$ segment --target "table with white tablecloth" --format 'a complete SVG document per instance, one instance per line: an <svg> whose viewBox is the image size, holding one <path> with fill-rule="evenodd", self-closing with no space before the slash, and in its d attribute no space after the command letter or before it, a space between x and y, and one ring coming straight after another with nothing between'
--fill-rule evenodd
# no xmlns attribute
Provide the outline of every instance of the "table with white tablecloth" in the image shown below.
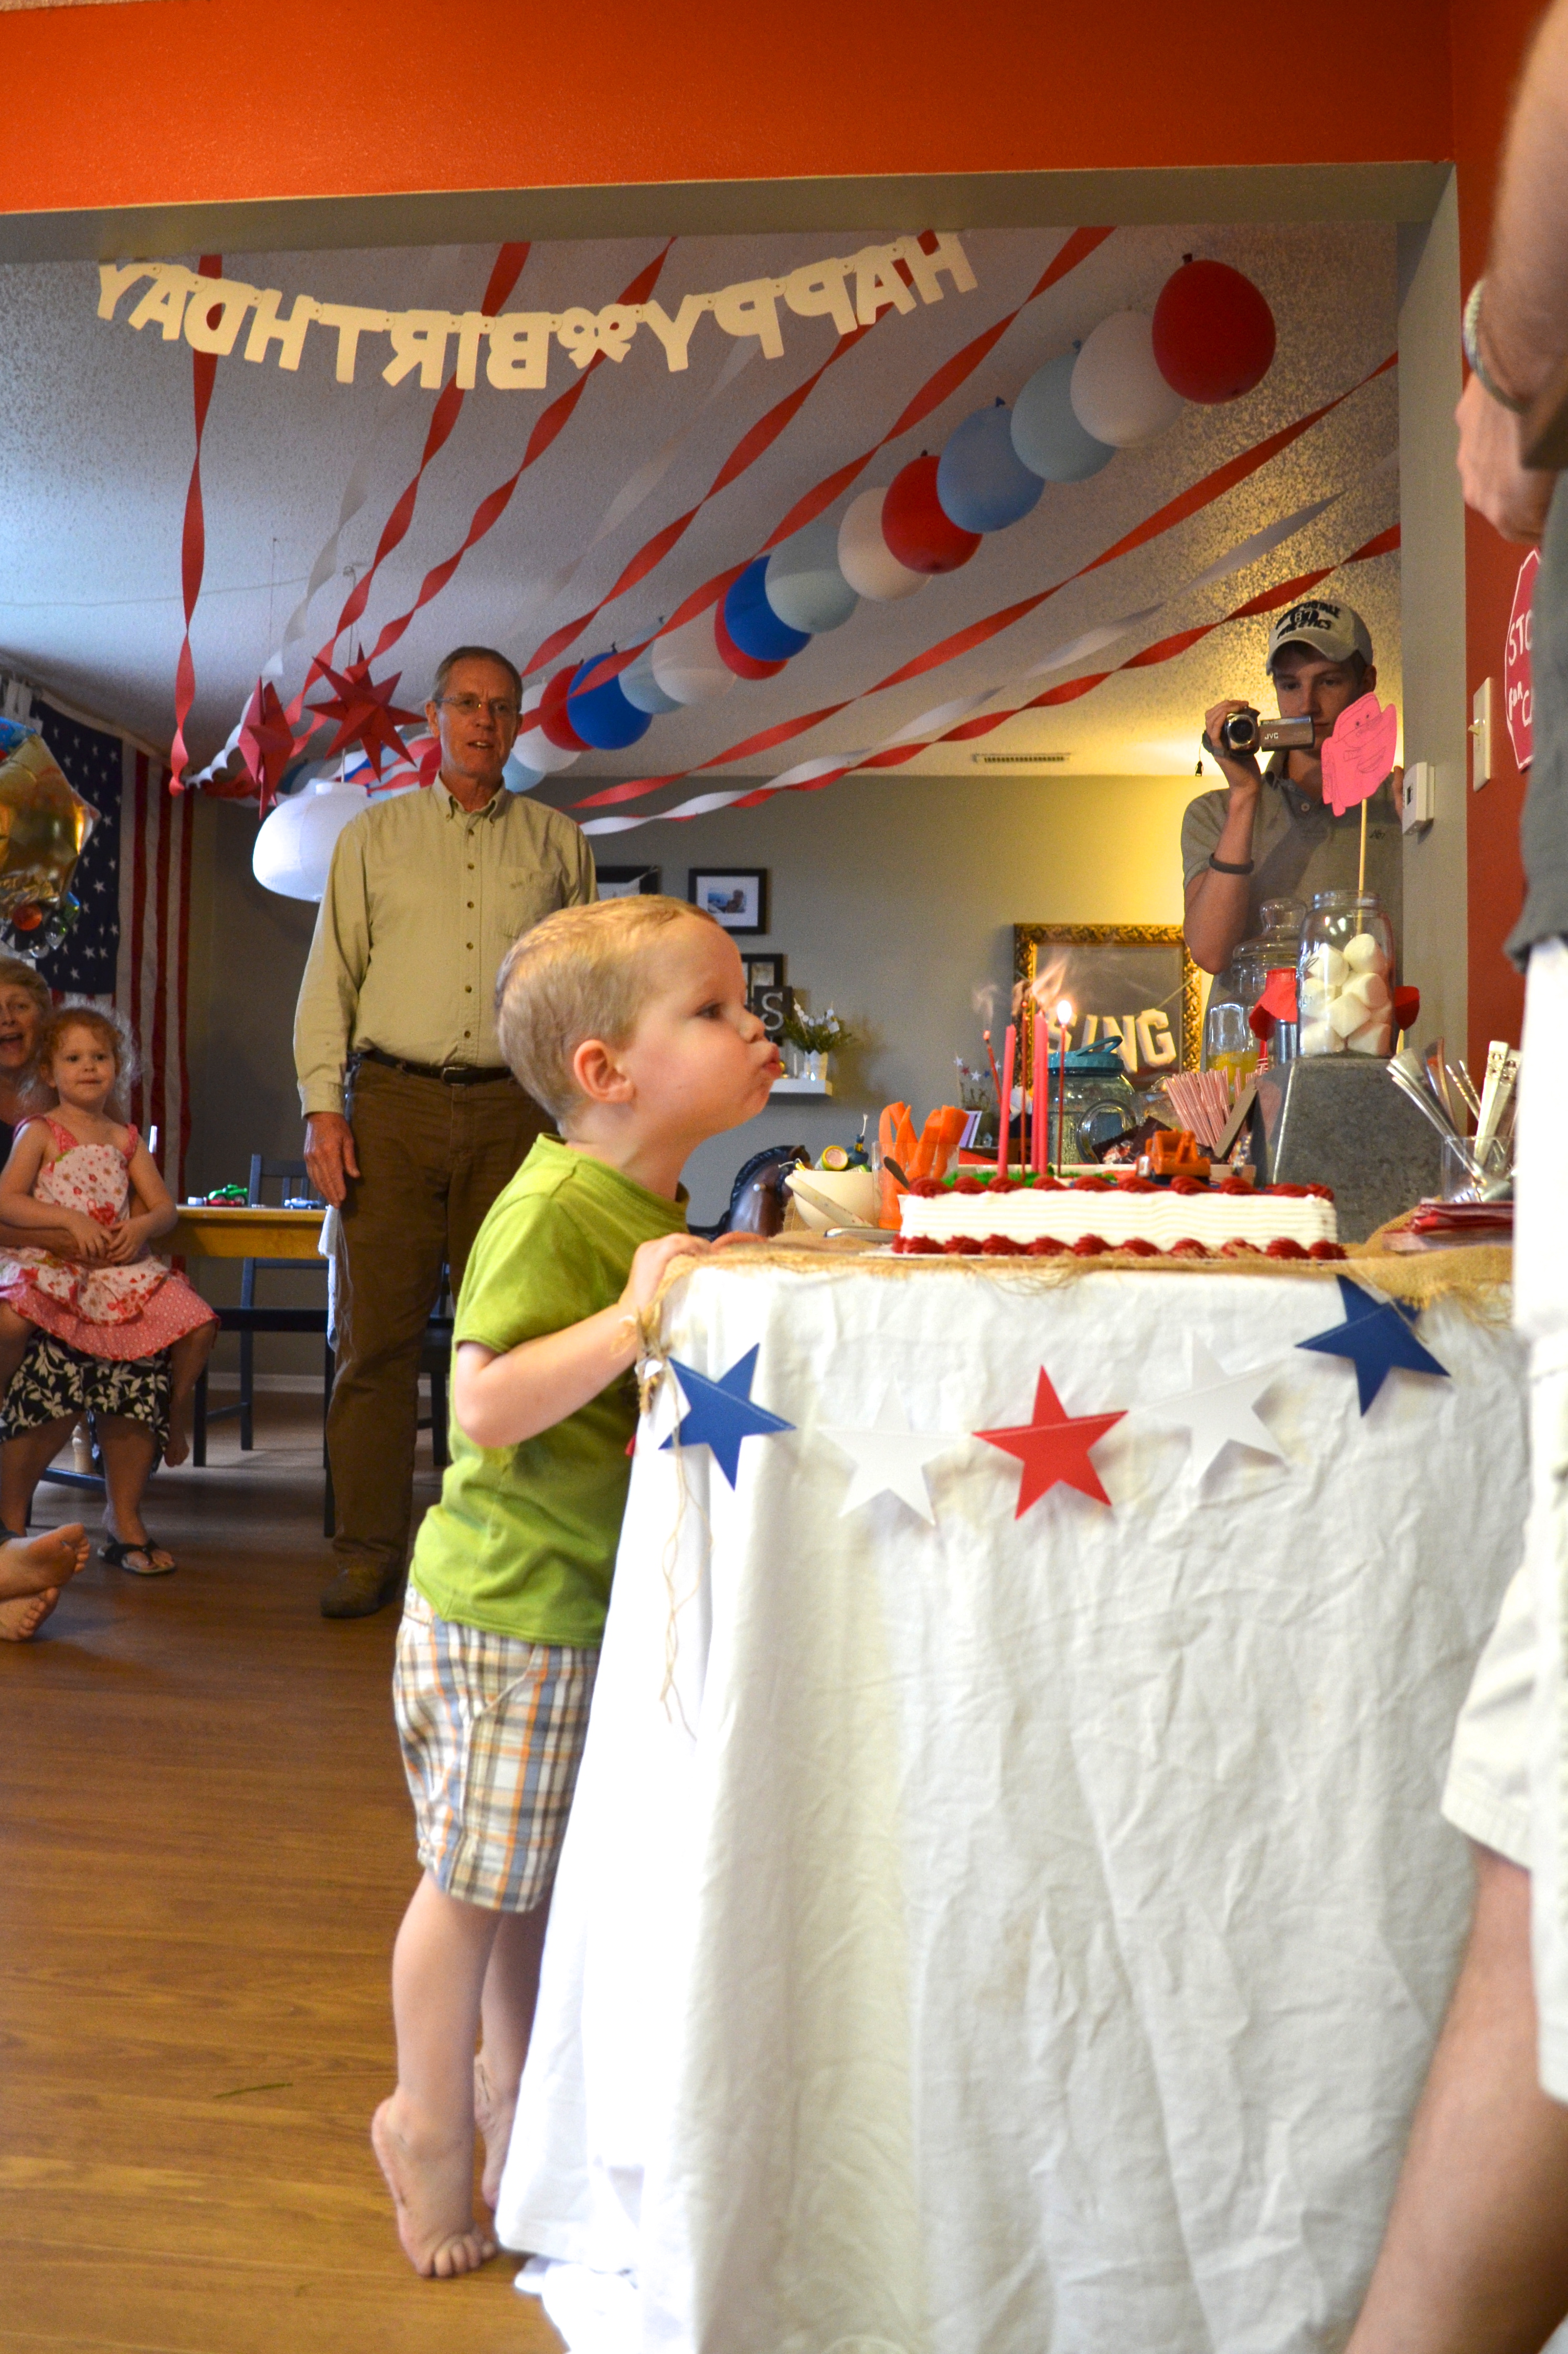
<svg viewBox="0 0 1568 2354"><path fill-rule="evenodd" d="M1392 1371L1363 1415L1352 1363L1298 1345L1340 1322L1342 1291L1329 1275L1098 1270L1062 1283L1022 1262L829 1261L742 1251L703 1266L665 1302L663 1350L792 1426L739 1441L732 1489L708 1445L665 1445L693 1401L666 1368L641 1428L588 1742L553 1905L539 2009L497 2221L576 2354L1296 2354L1340 2346L1363 2289L1468 1917L1469 1863L1437 1805L1456 1712L1520 1549L1525 1478L1520 1352L1482 1290L1426 1304L1414 1331L1446 1373ZM1066 1416L1121 1415L1088 1453L1109 1502L1058 1482L1019 1512L1021 1460L975 1434L1027 1426L1044 1368ZM1199 1470L1212 1421L1182 1399L1241 1374L1262 1444L1227 1443ZM877 1493L853 1433L903 1427L945 1446Z"/></svg>

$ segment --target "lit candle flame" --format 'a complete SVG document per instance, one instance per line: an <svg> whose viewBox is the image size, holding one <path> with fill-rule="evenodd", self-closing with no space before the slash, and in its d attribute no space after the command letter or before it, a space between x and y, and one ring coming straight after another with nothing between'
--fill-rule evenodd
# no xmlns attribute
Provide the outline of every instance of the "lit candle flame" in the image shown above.
<svg viewBox="0 0 1568 2354"><path fill-rule="evenodd" d="M1065 1029L1071 1025L1075 1017L1075 1009L1071 1002L1064 998L1055 1006L1055 1019L1058 1025Z"/></svg>

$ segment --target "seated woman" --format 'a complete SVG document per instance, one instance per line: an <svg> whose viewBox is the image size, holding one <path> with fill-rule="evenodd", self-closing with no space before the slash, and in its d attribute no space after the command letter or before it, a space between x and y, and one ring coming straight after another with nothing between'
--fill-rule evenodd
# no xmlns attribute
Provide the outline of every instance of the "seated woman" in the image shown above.
<svg viewBox="0 0 1568 2354"><path fill-rule="evenodd" d="M0 955L0 1159L8 1154L16 1128L49 1101L48 1091L38 1087L34 1070L39 1030L53 1010L49 988L37 970L20 958Z"/></svg>
<svg viewBox="0 0 1568 2354"><path fill-rule="evenodd" d="M69 1232L69 1255L38 1244L0 1256L0 1378L8 1377L0 1460L0 1521L11 1535L25 1530L36 1483L84 1412L94 1415L103 1452L109 1500L103 1558L142 1575L165 1574L176 1564L148 1534L140 1513L144 1487L159 1452L176 1462L187 1452L190 1396L217 1332L215 1311L147 1248L151 1239L172 1229L178 1214L138 1133L113 1117L132 1052L114 1020L92 1006L66 1005L44 1024L37 1049L37 1074L58 1096L58 1112L27 1120L18 1131L0 1182L0 1225Z"/></svg>

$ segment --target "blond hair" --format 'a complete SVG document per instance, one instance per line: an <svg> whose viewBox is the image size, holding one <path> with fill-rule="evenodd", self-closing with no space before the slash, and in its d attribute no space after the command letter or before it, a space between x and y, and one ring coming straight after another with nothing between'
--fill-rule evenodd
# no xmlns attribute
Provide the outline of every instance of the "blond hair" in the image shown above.
<svg viewBox="0 0 1568 2354"><path fill-rule="evenodd" d="M122 1014L87 1001L69 1000L53 1009L40 1028L33 1068L40 1080L52 1085L52 1060L65 1035L73 1029L83 1029L99 1039L114 1057L116 1076L106 1107L123 1119L127 1115L129 1090L139 1074L139 1059L132 1033Z"/></svg>
<svg viewBox="0 0 1568 2354"><path fill-rule="evenodd" d="M554 1116L560 1119L582 1099L571 1071L572 1057L584 1040L598 1039L615 1048L631 1037L649 991L648 955L672 923L683 918L714 924L706 911L664 895L638 895L557 909L515 940L500 968L496 987L496 1028L503 1058L521 1086Z"/></svg>

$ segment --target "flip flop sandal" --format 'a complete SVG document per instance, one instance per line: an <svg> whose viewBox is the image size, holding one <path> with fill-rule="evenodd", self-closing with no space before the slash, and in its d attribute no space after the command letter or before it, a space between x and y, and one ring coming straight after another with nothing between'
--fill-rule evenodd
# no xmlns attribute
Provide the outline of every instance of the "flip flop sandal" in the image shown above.
<svg viewBox="0 0 1568 2354"><path fill-rule="evenodd" d="M111 1565L127 1570L129 1574L145 1577L171 1574L178 1567L172 1556L159 1562L154 1559L154 1554L167 1551L150 1536L140 1543L106 1539L100 1547L100 1557ZM146 1566L137 1567L132 1558L135 1554L143 1556Z"/></svg>

